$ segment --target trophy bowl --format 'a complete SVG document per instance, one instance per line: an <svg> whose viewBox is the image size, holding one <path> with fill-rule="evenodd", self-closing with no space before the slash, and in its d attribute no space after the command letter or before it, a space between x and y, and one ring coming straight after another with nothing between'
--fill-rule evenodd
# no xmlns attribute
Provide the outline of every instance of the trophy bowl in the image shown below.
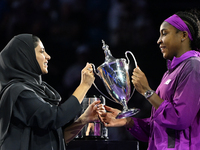
<svg viewBox="0 0 200 150"><path fill-rule="evenodd" d="M93 64L94 70L94 72L102 79L107 91L112 98L112 99L109 98L99 90L95 84L94 85L98 91L108 99L117 103L122 104L123 108L122 112L118 114L117 119L124 118L137 114L140 110L137 108L128 109L128 108L127 104L130 99L132 96L135 90L133 87L133 91L131 95L131 87L129 73L128 71L129 67L129 62L130 62L127 56L128 53L130 53L135 61L135 65L137 66L137 63L134 56L130 51L126 51L125 54L128 61L128 63L126 63L126 59L123 58L117 59L114 58L111 53L104 41L102 39L103 45L102 49L103 48L105 55L105 62L97 68L97 72L96 70L94 65Z"/></svg>

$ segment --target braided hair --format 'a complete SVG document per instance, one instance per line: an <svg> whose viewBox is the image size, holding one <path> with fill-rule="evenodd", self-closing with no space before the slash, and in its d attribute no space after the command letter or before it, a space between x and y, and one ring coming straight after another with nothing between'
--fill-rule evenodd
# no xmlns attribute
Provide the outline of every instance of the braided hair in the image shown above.
<svg viewBox="0 0 200 150"><path fill-rule="evenodd" d="M190 45L193 50L195 50L199 51L200 49L200 11L199 11L196 9L191 9L193 10L185 11L180 11L175 14L177 15L185 22L189 29L192 35L193 40L191 41Z"/></svg>

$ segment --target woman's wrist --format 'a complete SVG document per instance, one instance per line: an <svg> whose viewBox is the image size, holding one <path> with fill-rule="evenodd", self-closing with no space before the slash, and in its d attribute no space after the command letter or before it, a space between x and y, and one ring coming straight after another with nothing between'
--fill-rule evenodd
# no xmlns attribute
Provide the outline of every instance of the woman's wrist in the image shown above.
<svg viewBox="0 0 200 150"><path fill-rule="evenodd" d="M127 128L132 128L134 124L134 122L132 118L131 117L127 117L129 118L126 118L126 122L124 126Z"/></svg>
<svg viewBox="0 0 200 150"><path fill-rule="evenodd" d="M127 123L127 119L125 118L121 118L123 119L116 119L115 127L124 127L122 126L126 127Z"/></svg>
<svg viewBox="0 0 200 150"><path fill-rule="evenodd" d="M90 85L87 83L81 82L83 83L80 83L79 87L83 88L81 89L89 90L91 86L92 85Z"/></svg>
<svg viewBox="0 0 200 150"><path fill-rule="evenodd" d="M77 98L80 103L81 103L84 98L86 94L90 88L88 85L81 83L76 89L72 95L73 95Z"/></svg>
<svg viewBox="0 0 200 150"><path fill-rule="evenodd" d="M77 120L80 124L84 125L88 123L87 120L87 119L84 115L83 113Z"/></svg>

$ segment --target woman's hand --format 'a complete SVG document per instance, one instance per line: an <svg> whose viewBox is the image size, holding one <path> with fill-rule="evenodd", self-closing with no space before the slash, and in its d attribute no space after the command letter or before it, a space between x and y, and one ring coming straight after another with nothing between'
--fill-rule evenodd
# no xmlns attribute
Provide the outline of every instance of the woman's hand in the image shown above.
<svg viewBox="0 0 200 150"><path fill-rule="evenodd" d="M87 63L85 67L82 69L81 74L81 82L79 86L77 87L73 94L78 100L80 104L83 100L83 99L88 91L92 85L95 79L92 66L91 64Z"/></svg>
<svg viewBox="0 0 200 150"><path fill-rule="evenodd" d="M131 77L132 77L132 82L138 92L144 96L144 95L147 90L151 90L151 88L149 86L147 79L145 75L140 69L141 68L137 67L133 70L133 73ZM164 100L159 97L155 92L149 99L148 97L148 100L152 105L156 110L161 104Z"/></svg>
<svg viewBox="0 0 200 150"><path fill-rule="evenodd" d="M110 107L105 105L105 107L104 105L106 111L107 111L109 112L101 111L99 112L98 110L98 112L100 120L103 122L106 127L118 127L126 125L126 120L125 118L121 119L116 119L116 117L121 111L117 109L113 108Z"/></svg>
<svg viewBox="0 0 200 150"><path fill-rule="evenodd" d="M86 123L92 122L98 120L99 120L97 111L98 107L98 104L102 101L95 101L91 104L90 104L83 114L80 116L81 122L84 124L88 124Z"/></svg>
<svg viewBox="0 0 200 150"><path fill-rule="evenodd" d="M93 83L95 79L92 66L91 64L87 63L85 67L82 69L81 74L81 84L87 85L87 86L91 87L91 86Z"/></svg>
<svg viewBox="0 0 200 150"><path fill-rule="evenodd" d="M70 142L82 129L86 124L92 122L96 120L98 120L97 106L100 102L101 101L96 101L94 102L88 106L88 107L82 115L73 123L69 126L67 126L64 130L64 139L66 143Z"/></svg>
<svg viewBox="0 0 200 150"><path fill-rule="evenodd" d="M143 96L146 91L151 89L149 86L147 79L145 75L140 69L139 67L136 67L133 71L131 78L132 78L132 82L137 91L141 94L142 94Z"/></svg>

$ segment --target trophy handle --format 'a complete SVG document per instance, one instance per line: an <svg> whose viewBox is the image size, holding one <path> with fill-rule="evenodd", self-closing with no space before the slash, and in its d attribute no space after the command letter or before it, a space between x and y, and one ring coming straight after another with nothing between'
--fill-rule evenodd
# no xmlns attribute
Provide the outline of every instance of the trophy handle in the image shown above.
<svg viewBox="0 0 200 150"><path fill-rule="evenodd" d="M92 63L90 63L92 66L95 74L99 76L100 77L99 73L97 72L94 64Z"/></svg>
<svg viewBox="0 0 200 150"><path fill-rule="evenodd" d="M125 55L128 61L128 66L130 62L130 61L127 55L127 53L131 54L133 58L135 65L136 68L137 66L137 62L132 52L131 51L127 51L126 50Z"/></svg>
<svg viewBox="0 0 200 150"><path fill-rule="evenodd" d="M128 61L127 65L129 66L130 61L127 55L128 53L131 54L135 64L135 67L137 67L137 62L132 52L130 51L126 51L125 53L125 57L126 57ZM131 95L129 99L131 99L135 91L135 87L133 87L133 90Z"/></svg>
<svg viewBox="0 0 200 150"><path fill-rule="evenodd" d="M114 102L115 102L115 101L107 96L98 88L94 82L93 83L94 87L105 97L110 100ZM93 66L94 73L100 77L101 79L101 77L98 72L97 72L94 64L93 63L89 63Z"/></svg>

